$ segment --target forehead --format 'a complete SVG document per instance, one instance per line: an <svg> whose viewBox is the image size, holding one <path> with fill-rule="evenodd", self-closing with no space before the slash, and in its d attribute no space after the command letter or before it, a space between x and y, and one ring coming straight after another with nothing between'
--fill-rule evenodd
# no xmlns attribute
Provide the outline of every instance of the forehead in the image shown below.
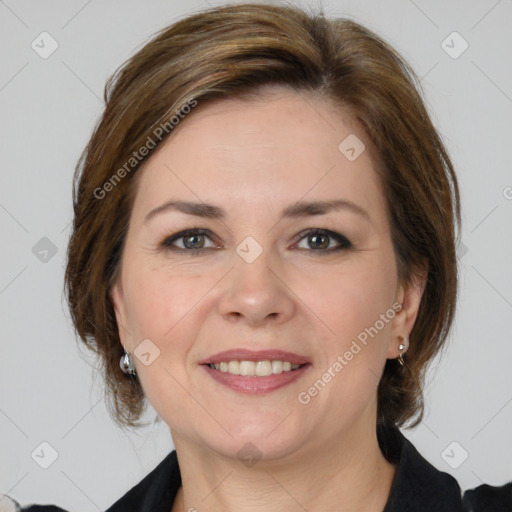
<svg viewBox="0 0 512 512"><path fill-rule="evenodd" d="M241 205L277 209L301 199L307 200L344 198L360 204L366 209L378 211L385 207L379 179L374 169L371 147L363 131L349 113L316 95L279 88L272 88L259 97L248 99L222 99L199 104L173 130L170 136L145 163L139 171L135 209L141 214L162 202L178 198L218 204L228 202L234 207Z"/></svg>

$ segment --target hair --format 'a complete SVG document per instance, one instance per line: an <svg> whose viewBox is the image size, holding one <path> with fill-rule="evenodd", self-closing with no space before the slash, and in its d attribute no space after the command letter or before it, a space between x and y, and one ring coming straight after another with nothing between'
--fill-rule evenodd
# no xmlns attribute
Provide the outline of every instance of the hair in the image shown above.
<svg viewBox="0 0 512 512"><path fill-rule="evenodd" d="M108 411L119 426L138 427L147 401L138 378L123 374L118 363L123 354L110 289L119 276L123 248L136 189L137 171L172 132L172 128L198 103L254 95L266 85L281 85L299 92L314 93L350 111L375 149L389 212L391 233L399 281L404 284L428 273L403 368L395 359L387 359L378 388L377 423L412 428L421 421L424 413L423 389L426 369L445 344L454 318L457 295L456 227L460 231L460 198L455 171L441 139L426 111L420 80L395 49L370 30L347 18L328 19L321 13L308 13L295 7L261 3L246 3L208 9L187 17L161 30L109 78L104 89L105 109L75 168L73 192L74 221L69 241L64 285L75 331L83 343L97 354L104 380Z"/></svg>

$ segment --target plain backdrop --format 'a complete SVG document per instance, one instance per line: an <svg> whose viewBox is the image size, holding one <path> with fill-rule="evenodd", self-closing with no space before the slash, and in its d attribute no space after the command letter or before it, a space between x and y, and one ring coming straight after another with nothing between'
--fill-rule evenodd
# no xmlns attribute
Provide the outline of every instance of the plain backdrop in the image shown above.
<svg viewBox="0 0 512 512"><path fill-rule="evenodd" d="M212 1L100 0L0 1L0 66L1 150L0 221L2 240L0 275L1 348L0 359L0 490L23 503L55 503L74 512L104 510L149 472L173 447L167 426L161 422L138 431L124 433L109 419L102 396L102 384L90 357L83 353L75 339L62 291L66 248L72 216L72 173L77 160L103 108L103 87L108 76L151 37L155 31L196 10L221 3ZM463 490L485 483L500 485L512 480L512 271L512 123L512 4L511 0L449 1L404 0L334 1L295 2L300 5L321 6L328 15L350 17L377 32L397 48L421 77L430 113L451 154L460 179L463 207L460 296L456 322L444 357L429 371L425 393L426 416L416 429L402 431L434 466L455 476ZM35 454L42 452L56 460L45 470ZM41 37L48 52L55 43L59 46L47 59L42 57ZM155 414L150 409L147 418L150 422Z"/></svg>

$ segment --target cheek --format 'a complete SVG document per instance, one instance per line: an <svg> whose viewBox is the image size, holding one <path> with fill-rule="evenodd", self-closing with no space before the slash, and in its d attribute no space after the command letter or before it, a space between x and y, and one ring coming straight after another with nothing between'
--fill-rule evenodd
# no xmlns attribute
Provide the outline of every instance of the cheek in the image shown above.
<svg viewBox="0 0 512 512"><path fill-rule="evenodd" d="M326 332L321 344L325 357L308 382L302 391L310 397L311 418L321 414L325 419L325 429L334 424L341 426L352 421L370 407L376 406L376 393L385 362L394 311L392 307L394 294L391 280L377 268L359 269L360 273L350 272L327 280L314 296L314 302L310 306L333 332Z"/></svg>
<svg viewBox="0 0 512 512"><path fill-rule="evenodd" d="M128 322L132 343L132 353L142 340L149 339L157 346L160 355L152 365L150 373L147 367L141 366L141 382L145 378L155 381L156 370L160 368L158 375L167 383L169 376L166 369L176 374L185 375L187 356L194 345L203 324L206 313L204 309L208 294L218 279L205 273L192 273L168 266L153 267L141 261L127 269L126 275L130 276L125 285L125 298L127 305Z"/></svg>
<svg viewBox="0 0 512 512"><path fill-rule="evenodd" d="M155 269L141 265L137 266L137 272L127 268L130 279L127 283L125 295L128 307L129 322L134 350L142 340L149 339L156 345L157 357L147 366L136 359L136 371L146 397L159 416L169 423L180 429L181 419L198 413L194 408L194 401L190 399L186 361L201 326L201 321L196 316L201 313L200 301L212 286L207 277L176 277L181 274L175 269L163 268Z"/></svg>
<svg viewBox="0 0 512 512"><path fill-rule="evenodd" d="M173 339L173 334L179 324L194 308L211 286L205 275L188 275L183 278L179 270L163 267L157 268L145 267L142 262L135 273L131 268L131 278L126 288L126 294L131 325L139 338L154 338L156 343L165 344L167 339ZM130 269L126 269L129 276Z"/></svg>
<svg viewBox="0 0 512 512"><path fill-rule="evenodd" d="M396 312L392 309L395 287L394 261L375 257L377 253L367 254L367 258L361 258L349 268L321 277L316 281L319 285L314 295L308 295L313 302L308 304L329 327L330 332L326 331L322 344L325 355L325 359L307 384L317 388L311 390L319 395L311 400L312 409L317 408L318 413L327 408L329 420L335 422L359 415L369 406L373 406L376 396L376 392L388 351L392 321Z"/></svg>
<svg viewBox="0 0 512 512"><path fill-rule="evenodd" d="M378 323L377 327L379 332L375 339L384 337L391 327L391 323L379 321L382 314L386 314L393 304L394 292L394 278L393 269L386 265L384 269L377 261L371 264L357 265L339 272L331 272L318 281L319 285L316 289L314 295L309 294L308 304L329 327L331 331L331 338L338 340L337 349L349 348L351 340L357 339L358 335Z"/></svg>

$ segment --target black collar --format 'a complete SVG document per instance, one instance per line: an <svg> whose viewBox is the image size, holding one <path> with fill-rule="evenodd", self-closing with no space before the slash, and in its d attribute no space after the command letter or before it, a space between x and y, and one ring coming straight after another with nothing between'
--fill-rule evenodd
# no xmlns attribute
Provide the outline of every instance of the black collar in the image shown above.
<svg viewBox="0 0 512 512"><path fill-rule="evenodd" d="M422 457L411 443L397 427L386 427L379 424L377 434L380 448L388 461L398 464L387 504L383 512L464 512L459 484L451 475L438 470ZM181 483L181 478L175 449L165 457L156 468L105 512L169 512Z"/></svg>
<svg viewBox="0 0 512 512"><path fill-rule="evenodd" d="M379 425L377 429L377 434L380 448L387 460L398 464L386 506L383 512L425 512L429 511L442 512L463 512L460 487L457 481L449 474L438 470L422 457L413 445L401 432L398 428Z"/></svg>

